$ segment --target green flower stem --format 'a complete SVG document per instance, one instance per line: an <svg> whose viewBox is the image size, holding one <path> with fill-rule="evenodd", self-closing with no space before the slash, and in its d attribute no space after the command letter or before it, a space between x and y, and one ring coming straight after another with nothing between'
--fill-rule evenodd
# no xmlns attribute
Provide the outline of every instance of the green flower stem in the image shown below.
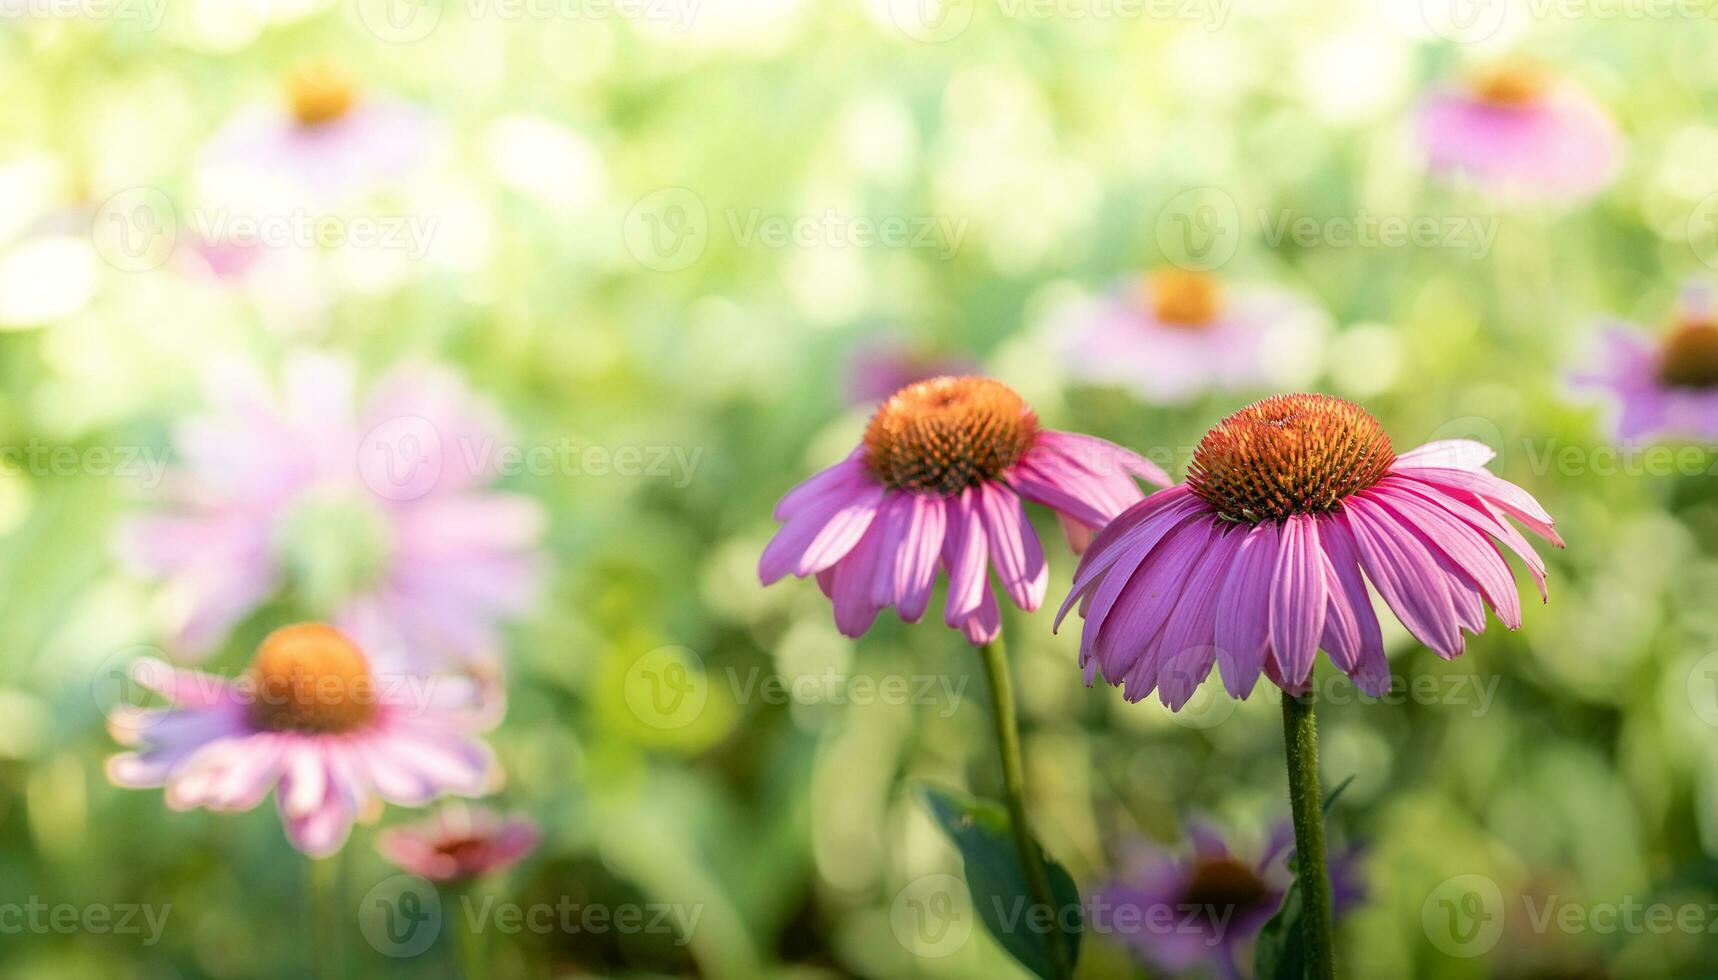
<svg viewBox="0 0 1718 980"><path fill-rule="evenodd" d="M993 723L1001 758L1004 781L1004 795L1017 852L1031 894L1035 903L1049 910L1051 922L1048 938L1053 962L1058 976L1066 979L1073 974L1064 937L1057 923L1058 912L1041 852L1031 832L1025 805L1025 775L1007 658L1002 639L1000 635L979 649L991 691Z"/></svg>
<svg viewBox="0 0 1718 980"><path fill-rule="evenodd" d="M1333 980L1335 974L1331 892L1326 868L1324 835L1322 822L1323 804L1317 769L1317 741L1315 717L1312 702L1286 693L1283 698L1285 744L1291 808L1296 845L1297 878L1303 906L1302 928L1305 947L1307 976L1316 980Z"/></svg>

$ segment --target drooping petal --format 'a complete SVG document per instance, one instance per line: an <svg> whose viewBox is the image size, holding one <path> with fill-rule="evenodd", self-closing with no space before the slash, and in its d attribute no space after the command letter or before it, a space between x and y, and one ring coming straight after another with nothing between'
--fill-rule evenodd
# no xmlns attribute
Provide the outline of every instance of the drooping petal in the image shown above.
<svg viewBox="0 0 1718 980"><path fill-rule="evenodd" d="M829 495L795 515L779 530L766 547L759 561L759 578L767 586L791 572L801 577L825 570L843 558L859 541L871 524L884 497L884 488L879 484L859 486L849 494Z"/></svg>
<svg viewBox="0 0 1718 980"><path fill-rule="evenodd" d="M1523 489L1484 470L1467 470L1430 467L1406 467L1395 470L1436 485L1468 491L1480 497L1489 504L1501 510L1558 547L1565 546L1553 527L1553 519L1533 497Z"/></svg>
<svg viewBox="0 0 1718 980"><path fill-rule="evenodd" d="M1276 523L1267 521L1252 527L1239 542L1226 579L1218 595L1214 643L1218 662L1226 690L1233 696L1243 699L1251 691L1265 662L1270 630L1270 587L1277 560L1279 538Z"/></svg>
<svg viewBox="0 0 1718 980"><path fill-rule="evenodd" d="M967 641L976 646L990 643L995 640L1000 631L1000 613L991 588L985 587L982 591L982 596L980 604L973 614L960 624L960 628Z"/></svg>
<svg viewBox="0 0 1718 980"><path fill-rule="evenodd" d="M1158 682L1162 699L1173 710L1179 710L1209 673L1215 658L1214 638L1219 591L1231 570L1238 548L1248 536L1246 527L1218 527L1199 564L1189 578L1184 593L1150 656L1159 663Z"/></svg>
<svg viewBox="0 0 1718 980"><path fill-rule="evenodd" d="M1111 574L1128 575L1168 531L1197 514L1208 512L1210 507L1180 486L1154 495L1119 517L1099 534L1077 568L1072 588L1059 610L1054 625L1057 629L1075 602L1092 593ZM1126 521L1126 528L1116 533L1116 526ZM1086 610L1089 619L1093 610Z"/></svg>
<svg viewBox="0 0 1718 980"><path fill-rule="evenodd" d="M848 637L860 637L869 628L882 606L875 600L873 586L877 563L884 560L881 554L887 532L875 524L840 562L834 564L833 599L835 619L839 632Z"/></svg>
<svg viewBox="0 0 1718 980"><path fill-rule="evenodd" d="M1458 626L1456 604L1436 560L1416 538L1373 502L1352 496L1336 519L1345 520L1357 547L1359 559L1369 579L1410 632L1425 645L1448 658L1460 652L1463 644Z"/></svg>
<svg viewBox="0 0 1718 980"><path fill-rule="evenodd" d="M835 493L842 496L866 482L871 482L860 451L856 452L841 462L817 472L791 489L779 499L774 509L773 516L777 521L784 522L820 497L830 493Z"/></svg>
<svg viewBox="0 0 1718 980"><path fill-rule="evenodd" d="M975 490L987 537L989 554L1003 588L1017 606L1026 611L1036 610L1042 602L1048 582L1048 571L1044 555L1035 530L1028 520L1019 498L1004 484L991 483L976 485Z"/></svg>
<svg viewBox="0 0 1718 980"><path fill-rule="evenodd" d="M895 577L897 613L905 622L917 622L927 610L938 561L943 546L947 521L947 508L942 498L927 494L907 494L911 510L904 539L895 557Z"/></svg>
<svg viewBox="0 0 1718 980"><path fill-rule="evenodd" d="M1345 522L1331 517L1322 519L1320 540L1327 564L1327 588L1330 604L1326 618L1325 645L1338 667L1351 676L1362 690L1377 698L1389 692L1391 680L1381 632L1358 561L1358 549Z"/></svg>
<svg viewBox="0 0 1718 980"><path fill-rule="evenodd" d="M1286 680L1299 687L1309 676L1322 634L1327 603L1325 591L1324 568L1317 521L1309 515L1296 514L1282 524L1270 595L1271 647Z"/></svg>
<svg viewBox="0 0 1718 980"><path fill-rule="evenodd" d="M1408 475L1393 475L1379 482L1379 487L1388 486L1400 487L1426 499L1477 530L1503 543L1524 562L1533 578L1543 601L1547 598L1546 581L1546 567L1543 560L1524 536L1474 493L1423 482Z"/></svg>
<svg viewBox="0 0 1718 980"><path fill-rule="evenodd" d="M1156 686L1159 663L1149 656L1153 642L1167 626L1170 615L1185 593L1192 569L1205 552L1217 529L1213 521L1194 519L1165 540L1128 583L1097 639L1097 658L1106 678L1122 678L1125 698L1136 701L1146 696Z"/></svg>
<svg viewBox="0 0 1718 980"><path fill-rule="evenodd" d="M1509 629L1518 629L1521 623L1521 608L1513 577L1497 548L1469 525L1409 490L1390 486L1378 486L1367 493L1408 523L1414 525L1447 557L1470 578Z"/></svg>
<svg viewBox="0 0 1718 980"><path fill-rule="evenodd" d="M948 528L944 540L942 561L950 576L944 613L946 625L957 628L978 610L988 592L987 558L988 554L987 542L974 491L969 487L958 496L947 501Z"/></svg>

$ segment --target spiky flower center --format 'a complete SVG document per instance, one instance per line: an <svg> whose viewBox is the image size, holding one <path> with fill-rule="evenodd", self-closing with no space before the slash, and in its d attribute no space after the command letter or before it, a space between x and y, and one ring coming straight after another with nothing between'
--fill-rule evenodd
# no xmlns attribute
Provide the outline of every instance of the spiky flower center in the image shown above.
<svg viewBox="0 0 1718 980"><path fill-rule="evenodd" d="M303 127L318 127L343 117L357 101L357 81L350 71L336 63L327 61L315 61L298 65L288 72L285 81L289 106L296 121Z"/></svg>
<svg viewBox="0 0 1718 980"><path fill-rule="evenodd" d="M1215 319L1221 306L1221 295L1217 280L1209 274L1172 267L1155 271L1148 279L1148 287L1153 313L1160 323L1174 326L1197 327L1207 325Z"/></svg>
<svg viewBox="0 0 1718 980"><path fill-rule="evenodd" d="M864 436L865 458L870 469L887 487L952 495L981 480L995 479L1015 463L1033 446L1039 428L1036 416L1016 392L991 378L944 376L908 385L885 401L871 419Z"/></svg>
<svg viewBox="0 0 1718 980"><path fill-rule="evenodd" d="M1189 469L1187 486L1229 520L1251 524L1338 509L1343 499L1378 482L1395 460L1390 440L1377 420L1358 405L1328 395L1290 394L1269 398L1245 407L1220 421L1199 443Z"/></svg>
<svg viewBox="0 0 1718 980"><path fill-rule="evenodd" d="M1553 74L1542 66L1527 61L1509 61L1489 66L1475 73L1471 78L1470 85L1473 92L1480 100L1497 107L1518 109L1528 107L1539 101L1549 89L1554 79Z"/></svg>
<svg viewBox="0 0 1718 980"><path fill-rule="evenodd" d="M1203 860L1196 866L1180 897L1180 908L1198 917L1206 917L1214 924L1228 924L1236 914L1249 911L1261 904L1269 894L1268 886L1253 870L1232 857L1225 856Z"/></svg>
<svg viewBox="0 0 1718 980"><path fill-rule="evenodd" d="M377 708L375 682L365 656L351 640L333 627L316 622L281 627L263 640L249 668L252 701L249 708L252 722L261 728L272 731L312 734L340 734L362 729L374 719Z"/></svg>
<svg viewBox="0 0 1718 980"><path fill-rule="evenodd" d="M1718 386L1718 324L1708 320L1692 320L1682 324L1665 339L1659 358L1659 378L1664 385L1675 387L1702 388Z"/></svg>

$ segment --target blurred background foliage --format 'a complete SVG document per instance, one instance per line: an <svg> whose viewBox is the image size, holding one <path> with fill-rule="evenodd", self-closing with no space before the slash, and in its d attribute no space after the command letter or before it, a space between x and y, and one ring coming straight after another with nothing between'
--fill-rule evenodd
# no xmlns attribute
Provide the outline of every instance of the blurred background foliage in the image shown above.
<svg viewBox="0 0 1718 980"><path fill-rule="evenodd" d="M853 351L880 336L971 359L1024 394L1048 425L1112 438L1178 469L1207 426L1247 398L1227 393L1168 408L1066 382L1046 325L1057 304L1160 265L1163 206L1187 188L1217 188L1238 203L1244 234L1223 276L1294 287L1328 313L1315 338L1280 357L1281 383L1363 400L1403 446L1458 435L1497 447L1496 470L1543 500L1571 547L1551 555L1551 603L1529 603L1520 633L1493 628L1446 664L1385 622L1395 671L1436 696L1321 706L1325 777L1355 776L1334 817L1339 838L1365 844L1369 901L1342 924L1349 976L1693 976L1718 971L1718 941L1706 935L1533 931L1519 901L1718 903L1718 716L1701 659L1718 650L1718 495L1707 472L1611 475L1591 464L1606 443L1603 408L1573 399L1564 380L1607 313L1659 326L1686 278L1711 274L1687 239L1689 213L1718 186L1718 72L1709 20L1516 14L1479 44L1440 38L1413 3L1187 5L1180 17L1009 16L1010 5L978 3L958 37L922 42L887 1L695 0L685 30L661 12L509 17L447 2L429 35L406 44L376 36L352 2L165 0L158 26L124 16L7 16L0 24L0 444L167 449L169 425L202 403L196 379L218 357L277 362L302 346L351 351L372 375L413 356L450 362L504 409L521 446L669 447L697 460L667 477L522 472L503 482L549 505L551 578L538 609L507 634L508 715L492 737L508 777L496 799L543 822L547 843L508 879L479 886L512 901L673 902L702 909L690 936L490 936L491 975L1023 976L981 933L950 956L919 956L891 929L891 901L919 876L959 871L955 855L904 787L923 778L994 796L998 783L975 656L950 630L885 621L858 643L837 636L826 601L809 582L759 589L753 569L778 495L852 446L869 410L844 399ZM356 976L417 975L437 963L373 955L350 920L312 939L302 926L307 862L286 845L274 813L169 813L158 795L110 787L100 763L113 750L91 682L114 657L163 643L151 588L113 560L115 522L150 497L135 481L9 465L0 470L0 901L171 904L160 943L75 932L0 935L0 973L9 978L306 976L308 944L342 942ZM447 136L433 166L343 207L437 220L425 255L335 247L305 249L285 276L229 281L177 261L135 272L106 262L91 220L121 190L156 187L183 209L202 199L197 150L235 111L278 99L281 73L305 58L349 64L368 90L426 106ZM1088 892L1139 838L1174 844L1188 815L1206 815L1254 840L1286 814L1276 702L1203 698L1181 716L1081 684L1072 629L1053 636L1047 611L1008 615L1039 834ZM1618 117L1629 146L1623 177L1596 203L1571 211L1512 210L1424 178L1408 120L1425 89L1477 58L1524 51L1578 78ZM1271 245L1256 215L1447 217L1497 222L1492 250ZM1469 873L1495 880L1511 909L1503 943L1470 959L1437 948L1422 915L1439 883ZM831 214L943 221L933 246L763 245L741 234L750 217ZM767 678L924 676L957 693L919 704L766 703L743 685L754 668ZM630 670L665 647L684 648L709 697L690 722L656 725L627 700ZM639 251L642 207L664 188L683 188L708 216L707 241L683 269ZM347 904L390 872L360 827L340 860ZM1090 937L1081 976L1140 976L1121 946ZM262 611L211 665L232 671L276 612ZM1070 579L1074 558L1051 548L1052 599ZM1572 445L1582 466L1545 462Z"/></svg>

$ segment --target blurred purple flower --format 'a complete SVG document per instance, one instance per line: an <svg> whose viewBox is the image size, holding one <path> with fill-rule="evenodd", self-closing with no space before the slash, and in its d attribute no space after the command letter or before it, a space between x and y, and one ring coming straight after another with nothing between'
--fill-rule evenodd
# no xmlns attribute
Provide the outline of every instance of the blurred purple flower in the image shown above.
<svg viewBox="0 0 1718 980"><path fill-rule="evenodd" d="M896 392L913 383L941 376L961 376L973 373L976 367L969 358L951 355L945 356L935 354L896 338L873 339L856 346L849 356L846 373L846 394L850 403L867 407L874 406Z"/></svg>
<svg viewBox="0 0 1718 980"><path fill-rule="evenodd" d="M1430 171L1457 175L1473 181L1483 191L1506 200L1527 203L1577 202L1592 197L1610 183L1619 167L1623 141L1613 120L1586 91L1572 81L1531 63L1515 61L1496 65L1474 75L1464 87L1439 90L1428 97L1420 112L1419 131Z"/></svg>
<svg viewBox="0 0 1718 980"><path fill-rule="evenodd" d="M473 736L495 713L481 704L482 689L465 678L378 676L361 650L348 637L323 624L300 624L279 629L263 641L244 679L230 680L148 659L133 664L130 679L171 702L164 709L120 709L109 718L114 739L138 749L109 758L106 771L114 784L135 789L166 787L166 804L176 812L202 807L223 812L250 810L273 789L284 827L294 847L316 858L339 851L356 819L369 818L382 802L419 807L444 794L479 795L489 788L494 764L488 749Z"/></svg>
<svg viewBox="0 0 1718 980"><path fill-rule="evenodd" d="M305 614L334 621L382 660L411 655L419 667L488 656L497 648L496 622L530 607L540 573L539 541L546 521L541 505L528 496L487 491L507 444L499 420L450 371L426 366L400 367L383 377L355 412L356 365L337 355L302 353L288 357L280 399L255 367L236 364L214 374L207 390L213 412L178 425L173 443L184 467L170 472L161 510L128 523L120 538L121 557L164 583L162 599L177 653L205 656L253 609L287 590Z"/></svg>
<svg viewBox="0 0 1718 980"><path fill-rule="evenodd" d="M403 870L434 881L459 882L509 868L534 851L542 837L536 823L525 816L504 816L487 808L457 800L442 805L437 811L420 821L383 831L376 844L383 857Z"/></svg>
<svg viewBox="0 0 1718 980"><path fill-rule="evenodd" d="M212 137L203 150L208 163L239 168L287 181L322 201L360 194L395 181L426 164L438 151L441 140L438 124L428 111L404 102L364 97L353 74L335 63L320 61L298 65L286 78L286 106L258 106L237 115Z"/></svg>
<svg viewBox="0 0 1718 980"><path fill-rule="evenodd" d="M1292 877L1285 860L1293 845L1293 830L1286 822L1274 828L1261 856L1250 863L1232 852L1216 829L1196 820L1186 828L1191 851L1184 856L1145 842L1134 843L1126 871L1100 887L1093 901L1095 927L1121 941L1149 967L1176 975L1206 967L1225 977L1241 977L1236 958L1277 911ZM1364 891L1359 875L1360 850L1350 849L1332 855L1329 864L1334 911L1338 917L1363 901Z"/></svg>
<svg viewBox="0 0 1718 980"><path fill-rule="evenodd" d="M1621 442L1667 436L1718 441L1718 320L1710 287L1693 284L1683 290L1671 330L1656 343L1639 325L1614 320L1603 332L1603 351L1597 367L1572 375L1575 386L1608 394L1617 404L1615 435Z"/></svg>
<svg viewBox="0 0 1718 980"><path fill-rule="evenodd" d="M1228 287L1213 274L1166 266L1137 281L1126 283L1111 296L1072 303L1056 314L1053 324L1069 373L1083 382L1122 385L1144 401L1161 404L1182 402L1211 390L1230 391L1255 389L1267 381L1267 339L1279 328L1306 321L1317 314L1315 305L1291 291L1261 286Z"/></svg>

